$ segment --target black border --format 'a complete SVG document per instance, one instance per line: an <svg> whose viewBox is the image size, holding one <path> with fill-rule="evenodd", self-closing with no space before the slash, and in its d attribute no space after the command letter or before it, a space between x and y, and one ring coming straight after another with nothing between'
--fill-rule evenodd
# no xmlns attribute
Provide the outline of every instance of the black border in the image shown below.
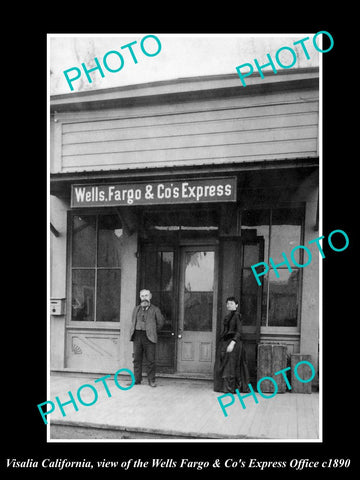
<svg viewBox="0 0 360 480"><path fill-rule="evenodd" d="M182 28L173 29L149 21L145 24L135 21L131 27L123 28L124 21L115 26L103 28L97 23L73 22L29 32L31 56L23 59L26 83L23 76L15 80L16 72L12 73L13 89L19 102L11 107L17 127L13 161L7 163L10 172L5 178L16 178L6 196L10 200L9 226L4 235L11 241L6 250L13 252L17 265L11 265L4 298L4 321L7 325L3 337L8 345L2 401L5 424L1 464L7 474L28 473L31 469L6 469L6 458L40 460L44 458L93 459L123 460L129 458L186 458L212 462L217 458L250 459L283 461L295 458L308 458L312 460L326 460L330 458L350 458L352 463L349 469L336 470L342 475L354 471L356 460L352 455L356 411L356 392L355 331L358 314L353 306L356 301L356 279L352 279L352 272L356 267L356 217L355 188L357 162L355 144L357 78L355 73L357 42L348 17L337 16L336 22L326 21L324 13L317 22L310 14L312 22L304 22L293 28L288 21L264 19L262 26L257 22L250 25L246 16L236 15L241 17L235 25L229 24L229 20L235 13L235 5L215 22L200 21L188 31ZM46 327L47 283L46 250L46 183L47 126L46 109L46 33L130 33L150 31L157 33L296 33L327 31L334 37L334 48L323 56L323 231L325 235L336 229L342 229L349 235L350 246L340 254L324 247L326 257L323 261L323 443L170 443L141 444L111 443L46 443L46 430L40 421L36 406L46 398ZM169 474L175 469L113 471L113 475L122 475L149 472ZM73 471L87 476L106 472L95 470ZM289 468L272 468L269 472L289 473ZM246 469L223 470L232 473L255 471ZM40 468L32 471L38 473L58 473L55 469L42 472ZM292 17L294 10L287 5L288 18ZM204 473L221 471L215 468Z"/></svg>

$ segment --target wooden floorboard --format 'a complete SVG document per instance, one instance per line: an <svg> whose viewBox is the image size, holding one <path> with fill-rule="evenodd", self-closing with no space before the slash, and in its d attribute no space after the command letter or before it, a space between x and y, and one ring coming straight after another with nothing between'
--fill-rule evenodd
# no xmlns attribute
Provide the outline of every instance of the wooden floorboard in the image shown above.
<svg viewBox="0 0 360 480"><path fill-rule="evenodd" d="M102 384L94 384L93 378L50 375L51 388L49 400L54 401L56 395L63 403L69 400L68 391L71 391L79 407L77 412L71 404L64 406L66 417L62 416L58 407L49 416L52 431L56 432L53 438L72 438L100 438L103 430L103 438L167 438L220 439L229 440L234 439L319 440L319 397L318 393L304 394L282 393L270 398L263 398L257 392L258 403L250 396L244 399L245 410L235 394L234 403L226 409L228 416L224 415L217 399L222 393L212 391L212 382L190 381L175 381L159 379L157 388L151 388L145 383L125 391L118 389L112 380L107 381L111 394L109 399ZM77 389L84 384L96 386L98 393L98 401L90 406L81 405L77 400ZM88 404L95 398L90 388L84 388L81 392L81 399ZM231 397L225 397L224 403L228 402Z"/></svg>

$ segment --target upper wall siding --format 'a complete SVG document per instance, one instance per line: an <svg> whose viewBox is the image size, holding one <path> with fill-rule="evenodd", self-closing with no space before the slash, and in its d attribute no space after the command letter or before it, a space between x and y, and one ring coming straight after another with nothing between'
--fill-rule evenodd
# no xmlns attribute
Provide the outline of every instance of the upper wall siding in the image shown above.
<svg viewBox="0 0 360 480"><path fill-rule="evenodd" d="M264 95L224 98L208 100L83 112L57 114L53 139L55 143L52 161L52 173L67 172L195 165L312 157L318 156L318 92L314 90L298 90Z"/></svg>

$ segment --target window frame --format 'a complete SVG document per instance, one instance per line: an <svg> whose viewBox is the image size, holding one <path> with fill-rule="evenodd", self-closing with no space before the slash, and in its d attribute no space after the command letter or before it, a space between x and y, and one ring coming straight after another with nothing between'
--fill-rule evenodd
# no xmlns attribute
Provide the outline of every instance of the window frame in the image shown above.
<svg viewBox="0 0 360 480"><path fill-rule="evenodd" d="M113 215L118 213L115 208L107 208L105 212L103 209L92 208L90 209L74 209L68 212L67 225L67 230L69 233L67 236L67 285L66 289L67 293L66 323L67 327L89 329L97 330L101 329L110 330L119 329L121 322L121 299L122 267L97 266L98 258L99 226L99 216ZM96 239L95 254L96 264L92 267L72 267L73 222L73 216L96 216ZM120 290L119 313L119 321L96 321L97 297L97 274L98 270L120 270ZM95 271L94 280L95 280L94 309L94 320L90 321L78 320L72 320L72 274L73 270L80 270Z"/></svg>

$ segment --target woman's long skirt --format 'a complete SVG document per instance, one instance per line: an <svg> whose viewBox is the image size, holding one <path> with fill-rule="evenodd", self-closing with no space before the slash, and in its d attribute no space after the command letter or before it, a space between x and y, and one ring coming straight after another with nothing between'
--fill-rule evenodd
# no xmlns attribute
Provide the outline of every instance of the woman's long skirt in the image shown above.
<svg viewBox="0 0 360 480"><path fill-rule="evenodd" d="M217 347L214 371L214 391L229 393L235 393L235 389L238 389L240 393L249 391L248 382L249 384L249 374L245 351L243 344L241 341L236 342L232 352L228 354L226 351L227 347L231 341L231 339L221 339Z"/></svg>

